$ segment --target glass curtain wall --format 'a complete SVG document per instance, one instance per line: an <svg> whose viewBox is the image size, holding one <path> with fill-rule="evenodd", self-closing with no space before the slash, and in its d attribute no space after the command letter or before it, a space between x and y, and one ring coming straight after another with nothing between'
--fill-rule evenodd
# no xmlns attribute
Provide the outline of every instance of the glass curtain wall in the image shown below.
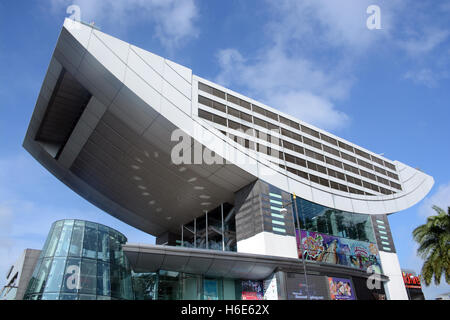
<svg viewBox="0 0 450 320"><path fill-rule="evenodd" d="M121 245L127 242L126 237L117 231L103 225L86 221L76 220L60 220L53 224L28 286L24 299L39 300L89 300L134 299L131 280L131 269L127 259L122 250Z"/></svg>
<svg viewBox="0 0 450 320"><path fill-rule="evenodd" d="M236 229L234 212L234 208L229 204L225 203L220 206L195 219L189 223L181 226L182 246L186 247L204 249L227 251L237 251L236 234Z"/></svg>
<svg viewBox="0 0 450 320"><path fill-rule="evenodd" d="M332 235L338 237L346 238L361 241L376 242L375 237L370 216L371 215L346 212L326 207L297 197L296 199L298 215L298 221L300 222L300 226L297 225L297 219L295 219L296 229L300 229L310 231Z"/></svg>
<svg viewBox="0 0 450 320"><path fill-rule="evenodd" d="M295 201L297 206L297 212L294 212L299 256L309 260L343 265L363 270L367 270L370 267L374 268L376 272L381 272L381 265L374 232L371 220L370 215L346 212L326 207L297 197Z"/></svg>
<svg viewBox="0 0 450 320"><path fill-rule="evenodd" d="M135 296L137 300L221 300L226 299L233 300L241 298L241 292L236 289L236 285L242 281L233 279L205 277L201 275L177 272L164 270L154 273L149 273L133 274L133 285L135 292Z"/></svg>

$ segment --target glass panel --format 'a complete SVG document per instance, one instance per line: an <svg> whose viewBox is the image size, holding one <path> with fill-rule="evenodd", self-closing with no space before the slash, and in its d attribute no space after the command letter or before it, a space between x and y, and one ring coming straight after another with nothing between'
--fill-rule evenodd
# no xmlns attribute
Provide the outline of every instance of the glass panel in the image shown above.
<svg viewBox="0 0 450 320"><path fill-rule="evenodd" d="M61 258L57 257L53 259L51 267L45 287L44 291L45 293L52 292L60 292L62 288L62 282L64 274L66 262L66 258Z"/></svg>
<svg viewBox="0 0 450 320"><path fill-rule="evenodd" d="M73 226L74 221L72 220L65 220L64 223L59 241L55 252L55 256L67 256L70 244L71 237Z"/></svg>
<svg viewBox="0 0 450 320"><path fill-rule="evenodd" d="M109 234L108 230L104 231L105 230L99 230L98 237L98 247L97 251L99 260L108 261L108 263L110 259L109 244Z"/></svg>
<svg viewBox="0 0 450 320"><path fill-rule="evenodd" d="M58 300L59 298L59 293L45 293L41 296L41 300Z"/></svg>
<svg viewBox="0 0 450 320"><path fill-rule="evenodd" d="M220 206L213 210L208 213L208 244L209 249L214 250L222 250L222 221L221 206Z"/></svg>
<svg viewBox="0 0 450 320"><path fill-rule="evenodd" d="M50 266L52 259L50 258L44 258L37 277L34 288L31 288L30 294L31 293L42 293L47 279L47 276L49 272Z"/></svg>
<svg viewBox="0 0 450 320"><path fill-rule="evenodd" d="M204 216L201 217L196 219L196 247L199 248L206 248L206 217Z"/></svg>
<svg viewBox="0 0 450 320"><path fill-rule="evenodd" d="M73 229L71 241L69 251L69 256L72 256L81 257L82 249L83 245L84 223L83 221L75 221Z"/></svg>
<svg viewBox="0 0 450 320"><path fill-rule="evenodd" d="M78 300L78 295L76 294L61 294L59 299L62 300Z"/></svg>
<svg viewBox="0 0 450 320"><path fill-rule="evenodd" d="M133 283L133 287L135 295L135 300L156 300L157 298L158 276L156 273L139 273L132 275Z"/></svg>
<svg viewBox="0 0 450 320"><path fill-rule="evenodd" d="M236 291L235 280L231 279L223 279L223 288L224 294L223 298L226 300L236 300L240 298L236 296Z"/></svg>
<svg viewBox="0 0 450 320"><path fill-rule="evenodd" d="M224 221L224 237L225 251L235 251L237 250L236 239L236 230L235 215L235 211L233 207L227 204L224 204L224 211L223 215Z"/></svg>
<svg viewBox="0 0 450 320"><path fill-rule="evenodd" d="M183 246L186 247L190 247L190 248L194 247L194 221L193 221L188 224L183 226Z"/></svg>
<svg viewBox="0 0 450 320"><path fill-rule="evenodd" d="M333 210L333 214L331 216L331 221L333 233L332 234L336 236L354 239L357 239L357 235L351 219L351 214L336 210Z"/></svg>
<svg viewBox="0 0 450 320"><path fill-rule="evenodd" d="M77 293L80 288L81 284L80 283L80 271L81 273L80 267L81 259L79 258L68 258L67 261L64 277L62 285L62 291L66 293Z"/></svg>
<svg viewBox="0 0 450 320"><path fill-rule="evenodd" d="M110 277L111 296L113 297L120 298L121 296L121 289L120 272L120 268L118 265L112 264L110 266L110 271L111 279Z"/></svg>
<svg viewBox="0 0 450 320"><path fill-rule="evenodd" d="M184 274L183 277L182 282L182 300L200 300L201 296L200 297L201 276L199 275Z"/></svg>
<svg viewBox="0 0 450 320"><path fill-rule="evenodd" d="M92 258L97 258L97 230L91 227L88 227L88 225L86 222L85 232L84 230L83 249L83 257Z"/></svg>
<svg viewBox="0 0 450 320"><path fill-rule="evenodd" d="M358 240L365 241L375 242L375 237L373 229L371 220L369 215L359 214L353 214L352 216L353 222L357 232Z"/></svg>
<svg viewBox="0 0 450 320"><path fill-rule="evenodd" d="M102 262L98 262L97 267L97 295L101 295L108 296L111 294L110 271L110 267L109 263Z"/></svg>
<svg viewBox="0 0 450 320"><path fill-rule="evenodd" d="M179 272L173 272L161 270L159 273L158 294L158 300L179 300L180 293L179 276Z"/></svg>
<svg viewBox="0 0 450 320"><path fill-rule="evenodd" d="M122 255L123 253L121 249L121 245L116 233L112 232L112 230L110 230L109 235L109 242L110 258L110 262L118 265L122 263Z"/></svg>
<svg viewBox="0 0 450 320"><path fill-rule="evenodd" d="M125 268L120 268L121 291L121 298L129 300L133 299L132 293L133 295L133 293L131 281L131 272Z"/></svg>
<svg viewBox="0 0 450 320"><path fill-rule="evenodd" d="M221 300L223 299L221 281L220 279L204 279L203 282L203 300Z"/></svg>
<svg viewBox="0 0 450 320"><path fill-rule="evenodd" d="M54 225L53 233L51 234L51 238L49 242L48 246L44 255L45 257L49 257L53 256L60 236L64 221L56 221Z"/></svg>
<svg viewBox="0 0 450 320"><path fill-rule="evenodd" d="M81 287L80 292L85 293L96 294L97 272L97 266L96 261L88 259L82 259L81 268L81 272L80 283Z"/></svg>

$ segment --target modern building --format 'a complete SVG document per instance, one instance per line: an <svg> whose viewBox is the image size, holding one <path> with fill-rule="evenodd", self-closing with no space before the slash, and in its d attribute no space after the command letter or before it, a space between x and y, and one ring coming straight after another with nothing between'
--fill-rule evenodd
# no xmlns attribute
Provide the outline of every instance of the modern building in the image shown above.
<svg viewBox="0 0 450 320"><path fill-rule="evenodd" d="M122 221L156 237L156 245L126 243L121 246L133 272L142 276L135 286L143 288L140 297L166 299L272 298L277 299L408 299L388 220L387 215L409 208L426 196L434 182L432 177L399 161L393 161L236 92L194 75L190 69L108 35L89 25L66 19L50 62L23 144L26 150L51 173L83 198Z"/></svg>
<svg viewBox="0 0 450 320"><path fill-rule="evenodd" d="M6 276L6 280L5 285L0 292L0 300L22 300L24 296L26 290L41 251L32 249L25 249L22 254L14 264L9 268Z"/></svg>
<svg viewBox="0 0 450 320"><path fill-rule="evenodd" d="M402 269L402 273L405 286L408 296L409 300L425 300L425 297L422 291L420 275L416 275L416 273L412 270L406 269Z"/></svg>

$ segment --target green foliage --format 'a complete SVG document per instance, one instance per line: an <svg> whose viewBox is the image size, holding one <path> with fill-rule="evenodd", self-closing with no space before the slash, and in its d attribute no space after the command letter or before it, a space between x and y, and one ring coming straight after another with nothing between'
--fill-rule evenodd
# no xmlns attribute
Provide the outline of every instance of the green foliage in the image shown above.
<svg viewBox="0 0 450 320"><path fill-rule="evenodd" d="M439 285L443 273L445 276L445 281L450 285L450 206L447 212L437 206L432 207L438 214L428 217L426 223L417 227L413 232L413 238L419 245L417 252L420 257L425 260L421 271L423 279L427 287L429 286L433 277L436 285Z"/></svg>

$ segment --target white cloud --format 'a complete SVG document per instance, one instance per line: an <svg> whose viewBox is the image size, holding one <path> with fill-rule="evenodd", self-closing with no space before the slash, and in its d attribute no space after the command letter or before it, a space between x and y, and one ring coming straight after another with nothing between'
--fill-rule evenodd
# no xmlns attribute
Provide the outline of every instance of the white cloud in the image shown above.
<svg viewBox="0 0 450 320"><path fill-rule="evenodd" d="M221 70L215 80L225 86L237 85L247 89L249 95L261 100L265 103L297 117L302 120L320 127L330 129L342 128L348 123L349 117L344 113L336 109L332 100L342 98L346 96L351 85L352 80L348 78L342 79L335 75L335 71L323 71L310 61L302 57L289 57L281 46L277 45L265 51L252 62L248 62L237 49L226 49L219 51L217 56Z"/></svg>
<svg viewBox="0 0 450 320"><path fill-rule="evenodd" d="M132 25L143 22L150 22L154 24L155 30L148 30L149 36L155 35L167 49L173 49L178 46L184 41L198 36L199 31L195 24L195 22L198 17L198 10L194 0L105 0L101 1L83 0L50 0L53 12L59 13L63 10L65 15L69 16L66 12L67 7L73 4L79 6L81 11L81 20L87 22L95 21L96 24L111 30L117 28L122 30Z"/></svg>
<svg viewBox="0 0 450 320"><path fill-rule="evenodd" d="M352 53L353 56L356 52L362 52L372 46L378 41L384 39L388 36L393 16L397 13L399 5L388 1L377 1L381 11L381 30L368 30L366 22L369 15L366 11L369 6L375 3L371 0L342 0L338 1L320 0L306 0L302 1L290 0L282 0L269 2L274 11L283 18L272 24L273 30L280 31L279 36L284 37L288 36L298 40L303 40L302 43L315 48L323 46L330 47L328 46L338 47Z"/></svg>
<svg viewBox="0 0 450 320"><path fill-rule="evenodd" d="M412 80L415 84L424 85L427 87L432 88L437 86L438 85L438 81L441 76L432 70L428 68L423 68L423 69L412 71L408 71L408 72L404 74L404 78L410 80Z"/></svg>
<svg viewBox="0 0 450 320"><path fill-rule="evenodd" d="M450 182L446 184L441 184L435 192L424 200L419 208L419 215L423 217L427 217L431 215L435 215L436 213L432 208L433 204L445 210L450 206Z"/></svg>
<svg viewBox="0 0 450 320"><path fill-rule="evenodd" d="M436 28L428 27L421 30L414 31L414 34L407 39L398 41L399 46L403 48L407 53L413 56L422 56L429 53L434 50L440 45L446 41L450 34L450 32L446 30L441 30Z"/></svg>

